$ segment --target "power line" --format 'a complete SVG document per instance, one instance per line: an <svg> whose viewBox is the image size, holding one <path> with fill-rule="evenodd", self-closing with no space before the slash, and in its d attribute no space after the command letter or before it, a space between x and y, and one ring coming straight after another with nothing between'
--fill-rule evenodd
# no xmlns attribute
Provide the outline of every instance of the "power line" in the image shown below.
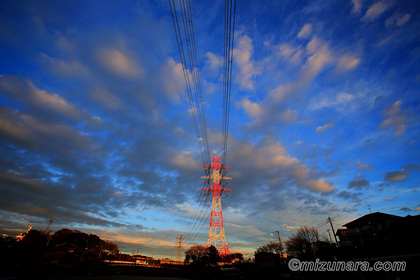
<svg viewBox="0 0 420 280"><path fill-rule="evenodd" d="M180 60L183 68L183 73L192 116L201 158L203 165L208 163L210 159L207 136L207 131L204 110L204 102L202 92L201 80L200 76L199 55L196 44L196 40L194 20L191 4L189 0L179 0L176 6L175 0L169 0L169 4L171 12L172 20L177 43ZM200 193L196 207L188 224L185 234L185 239L191 236L198 222L201 221L199 210L203 208L205 202L202 198L202 194ZM178 16L177 5L181 15Z"/></svg>
<svg viewBox="0 0 420 280"><path fill-rule="evenodd" d="M314 227L318 228L322 227L327 224L329 223L329 219L328 218L326 219Z"/></svg>
<svg viewBox="0 0 420 280"><path fill-rule="evenodd" d="M197 206L195 207L194 208L191 218L189 221L189 222L186 227L186 229L184 232L184 239L186 238L188 234L191 230L193 228L193 224L198 218L199 213L198 213L200 208L201 200L203 197L201 191L197 201Z"/></svg>
<svg viewBox="0 0 420 280"><path fill-rule="evenodd" d="M407 202L395 204L393 205L376 208L375 207L375 211L381 210L379 211L390 210L400 210L401 208L408 207L420 206L420 201L410 201L412 202Z"/></svg>
<svg viewBox="0 0 420 280"><path fill-rule="evenodd" d="M196 209L200 208L200 213L197 212L197 216L191 220L193 221L191 226L187 231L186 235L185 240L191 240L197 230L201 225L201 229L202 228L201 224L204 223L206 215L203 213L207 213L210 206L210 205L207 198L206 197L206 201L203 203L208 205L204 208L201 206L196 208Z"/></svg>
<svg viewBox="0 0 420 280"><path fill-rule="evenodd" d="M206 122L204 114L204 109L200 75L199 72L198 53L195 42L195 31L191 5L189 0L180 0L179 3L182 25L182 30L181 28L177 11L177 6L174 0L168 0L169 2L174 29L180 58L183 69L183 73L192 116L198 144L200 149L200 153L203 165L210 161L210 157L208 145Z"/></svg>
<svg viewBox="0 0 420 280"><path fill-rule="evenodd" d="M199 232L203 229L205 222L209 220L211 215L210 211L208 211L210 208L211 207L207 208L208 215L207 216L203 216L203 221L202 219L200 223L198 224L202 225L200 227L191 238L191 242L192 244L195 240Z"/></svg>
<svg viewBox="0 0 420 280"><path fill-rule="evenodd" d="M222 151L223 149L222 164L227 166L227 150L229 131L230 107L231 84L232 78L234 36L234 31L236 11L236 0L225 0L224 21L224 55L223 78L223 110L222 133Z"/></svg>
<svg viewBox="0 0 420 280"><path fill-rule="evenodd" d="M190 0L179 0L179 4L180 18L178 15L175 0L168 0L170 7L173 24L180 58L183 69L183 73L192 116L203 165L209 164L210 160L206 123L204 112L202 89L200 74L199 55L196 43L196 35L193 12ZM224 33L224 55L223 78L223 109L222 132L222 148L223 160L222 165L226 166L227 160L227 148L229 131L230 105L234 36L234 32L236 8L236 0L225 0ZM203 202L201 193L198 199L197 206L187 227L184 240L194 240L203 227L205 220L205 215L202 215L203 207L208 199ZM221 182L227 182L226 172L224 170ZM210 180L204 182L209 185ZM209 170L205 173L208 175ZM210 197L206 194L206 198ZM207 203L207 207L211 206ZM200 228L197 232L196 228Z"/></svg>

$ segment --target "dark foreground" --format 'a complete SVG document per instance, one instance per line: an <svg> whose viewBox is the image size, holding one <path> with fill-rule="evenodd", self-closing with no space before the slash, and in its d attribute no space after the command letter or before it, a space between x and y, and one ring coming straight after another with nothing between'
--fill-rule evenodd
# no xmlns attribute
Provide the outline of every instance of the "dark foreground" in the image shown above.
<svg viewBox="0 0 420 280"><path fill-rule="evenodd" d="M211 267L169 266L162 268L158 268L135 266L111 266L101 263L90 266L76 267L61 267L55 266L33 267L22 267L17 270L11 268L6 271L0 271L0 280L31 279L66 280L74 279L77 280L141 280L145 279L164 280L199 279L207 280L218 279L242 279L246 280L259 279L293 279L297 280L318 279L331 279L348 280L358 279L362 280L397 279L401 280L408 279L419 279L419 264L417 259L415 262L407 264L407 270L404 272L337 272L293 272L288 269L287 265L267 268L256 267L253 263L242 264L236 267L217 268Z"/></svg>

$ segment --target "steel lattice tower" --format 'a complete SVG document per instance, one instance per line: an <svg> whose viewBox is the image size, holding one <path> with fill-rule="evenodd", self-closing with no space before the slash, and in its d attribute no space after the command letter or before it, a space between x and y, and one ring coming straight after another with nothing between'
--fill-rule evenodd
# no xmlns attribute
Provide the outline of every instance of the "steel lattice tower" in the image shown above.
<svg viewBox="0 0 420 280"><path fill-rule="evenodd" d="M201 177L204 181L210 183L211 179L213 183L211 187L207 188L200 188L208 196L212 191L212 202L210 223L208 240L206 246L207 247L214 245L218 249L219 253L222 257L231 255L230 254L225 235L221 202L221 195L225 193L226 197L232 190L223 187L222 184L227 184L232 178L224 176L230 167L221 165L220 162L221 156L212 156L213 163L209 165L202 165L202 167L206 172L206 176Z"/></svg>
<svg viewBox="0 0 420 280"><path fill-rule="evenodd" d="M178 248L176 260L179 261L181 261L182 253L182 246L183 234L179 234L181 235L177 238L178 242L176 242L177 244L177 248Z"/></svg>

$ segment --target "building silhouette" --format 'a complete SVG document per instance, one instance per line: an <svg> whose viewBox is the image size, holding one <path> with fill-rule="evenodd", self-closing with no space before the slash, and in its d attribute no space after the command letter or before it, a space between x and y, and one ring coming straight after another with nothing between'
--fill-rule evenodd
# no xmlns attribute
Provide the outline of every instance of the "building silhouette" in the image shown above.
<svg viewBox="0 0 420 280"><path fill-rule="evenodd" d="M375 212L363 216L343 225L347 228L337 229L336 235L340 238L339 245L344 250L350 250L357 256L390 256L410 254L420 254L420 239L418 238L420 230L420 215L403 217L379 212Z"/></svg>

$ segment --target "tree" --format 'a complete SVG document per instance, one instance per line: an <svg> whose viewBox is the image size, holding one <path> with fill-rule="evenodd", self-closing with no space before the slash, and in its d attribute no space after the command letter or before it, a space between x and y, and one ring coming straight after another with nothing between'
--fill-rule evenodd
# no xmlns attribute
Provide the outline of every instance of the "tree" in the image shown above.
<svg viewBox="0 0 420 280"><path fill-rule="evenodd" d="M283 248L282 247L279 243L273 242L269 242L269 243L258 248L256 252L259 253L263 252L276 253L281 253Z"/></svg>
<svg viewBox="0 0 420 280"><path fill-rule="evenodd" d="M215 246L211 245L211 246L207 248L208 256L208 264L216 264L216 263L221 261L223 259L220 256L218 251Z"/></svg>
<svg viewBox="0 0 420 280"><path fill-rule="evenodd" d="M89 234L81 232L77 230L61 229L54 234L51 239L49 246L52 249L60 247L65 247L72 248L73 253L72 254L75 259L77 259L82 256L84 256L83 259L91 258L90 259L96 258L98 259L104 256L115 255L119 253L118 245L112 242L102 240L99 236L93 234Z"/></svg>
<svg viewBox="0 0 420 280"><path fill-rule="evenodd" d="M113 242L109 241L105 241L103 245L102 246L102 251L108 254L109 255L113 255L115 256L119 254L119 248L117 244Z"/></svg>
<svg viewBox="0 0 420 280"><path fill-rule="evenodd" d="M16 249L17 256L20 260L31 261L38 258L44 254L46 250L46 246L48 241L47 235L41 231L32 229L24 235L23 239L16 243Z"/></svg>
<svg viewBox="0 0 420 280"><path fill-rule="evenodd" d="M207 250L205 246L199 245L195 245L186 250L185 253L185 257L186 255L185 261L188 262L191 260L192 262L196 262L201 260L207 254Z"/></svg>
<svg viewBox="0 0 420 280"><path fill-rule="evenodd" d="M185 262L189 262L190 260L195 264L203 265L208 265L215 264L220 261L222 260L215 246L212 245L207 248L205 246L199 245L194 245L187 250L185 251L186 259L185 257Z"/></svg>
<svg viewBox="0 0 420 280"><path fill-rule="evenodd" d="M286 247L289 254L297 256L297 255L301 255L305 254L310 247L310 244L319 241L319 235L317 229L314 227L310 227L304 226L299 229L296 233L292 234L292 236L290 239L286 241Z"/></svg>

